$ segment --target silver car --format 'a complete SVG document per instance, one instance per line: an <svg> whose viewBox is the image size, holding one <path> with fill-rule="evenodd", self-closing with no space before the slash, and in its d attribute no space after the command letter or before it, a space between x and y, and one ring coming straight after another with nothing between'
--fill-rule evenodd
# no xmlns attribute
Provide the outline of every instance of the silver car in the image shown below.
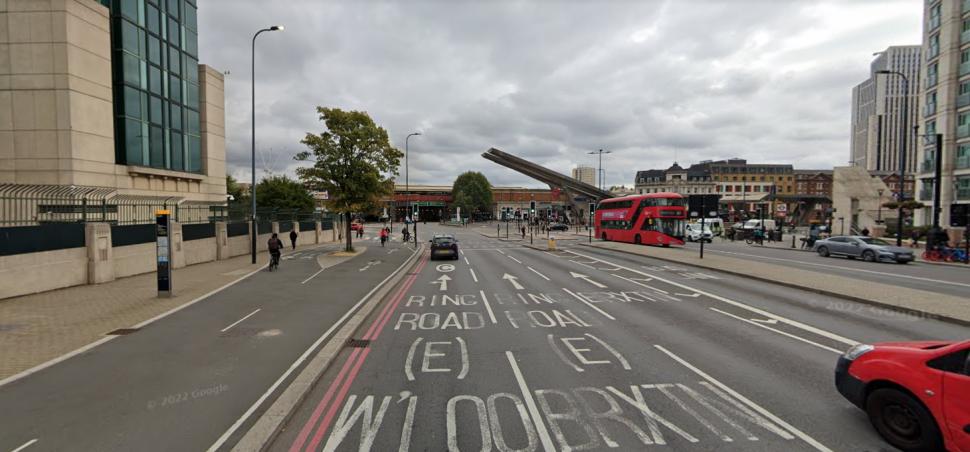
<svg viewBox="0 0 970 452"><path fill-rule="evenodd" d="M836 236L824 239L817 240L813 246L813 250L823 257L836 256L844 256L850 259L861 258L866 261L875 262L889 261L904 264L914 260L914 255L911 249L895 246L888 242L880 239L866 236Z"/></svg>

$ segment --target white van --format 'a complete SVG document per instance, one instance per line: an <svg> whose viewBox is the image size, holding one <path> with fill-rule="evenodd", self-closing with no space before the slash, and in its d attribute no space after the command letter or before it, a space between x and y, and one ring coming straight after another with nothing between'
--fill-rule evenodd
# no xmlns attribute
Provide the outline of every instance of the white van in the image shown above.
<svg viewBox="0 0 970 452"><path fill-rule="evenodd" d="M686 224L684 234L687 241L693 242L702 240L710 243L714 235L710 227L706 224L706 220L702 230L701 224L698 222Z"/></svg>
<svg viewBox="0 0 970 452"><path fill-rule="evenodd" d="M761 229L763 225L767 231L776 230L776 224L775 220L767 219L763 220L757 219L749 219L743 224L743 229Z"/></svg>

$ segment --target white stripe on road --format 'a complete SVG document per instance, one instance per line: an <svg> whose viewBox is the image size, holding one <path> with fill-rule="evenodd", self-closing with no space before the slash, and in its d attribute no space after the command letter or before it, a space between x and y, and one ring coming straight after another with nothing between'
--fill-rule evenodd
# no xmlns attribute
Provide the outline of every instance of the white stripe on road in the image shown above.
<svg viewBox="0 0 970 452"><path fill-rule="evenodd" d="M506 256L520 264L523 262L513 256L509 255ZM503 254L505 254L504 252Z"/></svg>
<svg viewBox="0 0 970 452"><path fill-rule="evenodd" d="M959 286L966 287L970 287L970 284L961 283L907 275L893 273L889 273L834 265L815 263L796 260L763 256L751 254L726 251L716 250L709 250L709 251L718 253L752 257L771 260L784 261L790 263L800 264L843 270L867 273L880 275L895 278L904 278L929 282Z"/></svg>
<svg viewBox="0 0 970 452"><path fill-rule="evenodd" d="M38 439L36 438L29 441L17 448L12 451L13 452L19 452L25 449L38 441Z"/></svg>
<svg viewBox="0 0 970 452"><path fill-rule="evenodd" d="M507 254L499 248L495 248L495 250L504 255Z"/></svg>
<svg viewBox="0 0 970 452"><path fill-rule="evenodd" d="M699 369L670 351L660 345L653 345L659 350L686 367L702 378L739 400L775 423L780 425L816 449L823 452L832 452L830 449L823 445L813 438L781 419L762 407Z"/></svg>
<svg viewBox="0 0 970 452"><path fill-rule="evenodd" d="M648 274L641 271L579 253L571 250L565 250L565 252L589 259L595 260L616 266L625 270L648 277L650 277L662 282L698 293L719 301L780 321L787 324L842 343L851 346L860 343L831 332L768 312L758 308L751 306L708 292L654 275Z"/></svg>
<svg viewBox="0 0 970 452"><path fill-rule="evenodd" d="M809 340L765 325L721 310L711 307L708 309L719 313L753 325L777 333L809 344L840 355L844 352Z"/></svg>
<svg viewBox="0 0 970 452"><path fill-rule="evenodd" d="M508 359L519 387L543 446L544 450L551 452L555 451L554 445L541 417L532 393L528 387L518 366L515 357L511 351L506 351L506 355Z"/></svg>
<svg viewBox="0 0 970 452"><path fill-rule="evenodd" d="M646 288L648 288L664 294L669 294L669 292L651 286L637 281L614 273L612 275L619 278Z"/></svg>
<svg viewBox="0 0 970 452"><path fill-rule="evenodd" d="M563 287L563 290L603 315L604 316L612 320L616 320L615 318L601 309L592 304L581 296Z"/></svg>
<svg viewBox="0 0 970 452"><path fill-rule="evenodd" d="M467 265L470 265L470 263L468 259L466 258L468 257L464 257L464 261L465 261ZM463 252L462 254L464 254Z"/></svg>
<svg viewBox="0 0 970 452"><path fill-rule="evenodd" d="M541 277L548 281L551 279L536 270L533 268L529 266L527 266L527 268Z"/></svg>
<svg viewBox="0 0 970 452"><path fill-rule="evenodd" d="M261 310L261 308L257 308L257 309L233 323L226 327L219 331L221 332L225 332L255 314Z"/></svg>
<svg viewBox="0 0 970 452"><path fill-rule="evenodd" d="M484 304L486 308L490 319L493 324L497 323L494 313L491 306L486 297L483 290L480 290L480 294Z"/></svg>
<svg viewBox="0 0 970 452"><path fill-rule="evenodd" d="M301 282L301 285L304 284L312 279L318 275L326 269L327 268L321 268L321 269L312 275Z"/></svg>
<svg viewBox="0 0 970 452"><path fill-rule="evenodd" d="M474 282L478 283L478 279L474 271L474 269L470 268L469 269L469 270L474 281Z"/></svg>

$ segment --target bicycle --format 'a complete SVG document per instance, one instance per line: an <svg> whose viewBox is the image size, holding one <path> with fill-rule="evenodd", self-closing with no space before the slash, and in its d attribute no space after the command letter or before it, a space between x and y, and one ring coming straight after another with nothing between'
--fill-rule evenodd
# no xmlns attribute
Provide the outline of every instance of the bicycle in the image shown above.
<svg viewBox="0 0 970 452"><path fill-rule="evenodd" d="M271 259L269 264L268 269L271 272L277 270L279 266L280 257L280 253L271 253Z"/></svg>

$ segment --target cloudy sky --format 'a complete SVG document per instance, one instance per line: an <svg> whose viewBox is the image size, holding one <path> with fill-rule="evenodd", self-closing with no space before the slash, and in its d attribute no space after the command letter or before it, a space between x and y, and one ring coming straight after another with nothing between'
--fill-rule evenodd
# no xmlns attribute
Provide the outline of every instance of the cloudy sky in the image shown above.
<svg viewBox="0 0 970 452"><path fill-rule="evenodd" d="M707 159L741 157L753 162L793 163L796 168L828 168L848 162L850 88L867 77L873 53L890 45L920 44L921 0L719 0L559 1L445 0L396 2L371 0L200 0L200 61L226 72L227 155L231 175L250 178L250 43L253 32L268 25L285 24L285 33L262 33L257 44L257 177L267 172L292 174L304 134L323 131L314 109L318 105L366 111L390 133L393 144L403 149L405 136L415 130L424 134L411 139L410 181L450 185L457 174L468 169L483 171L494 185L541 186L535 181L479 157L492 146L566 173L578 164L597 164L589 150L604 149L614 152L603 159L607 184L632 184L636 170L668 167L674 159L684 165Z"/></svg>

